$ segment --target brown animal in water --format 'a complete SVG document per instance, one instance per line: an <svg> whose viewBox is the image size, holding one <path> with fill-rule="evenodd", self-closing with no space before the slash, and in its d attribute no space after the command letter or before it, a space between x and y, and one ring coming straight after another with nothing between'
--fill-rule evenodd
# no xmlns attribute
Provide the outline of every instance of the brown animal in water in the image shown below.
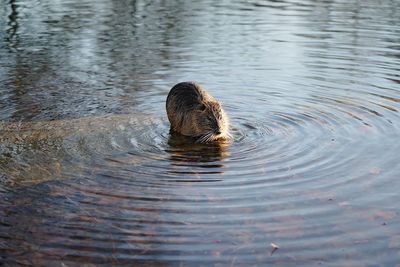
<svg viewBox="0 0 400 267"><path fill-rule="evenodd" d="M221 104L204 89L201 86L194 82L182 82L175 85L169 92L166 102L167 115L171 125L171 131L179 133L186 136L195 137L198 141L196 142L205 143L218 140L225 140L230 138L228 117L223 110Z"/></svg>

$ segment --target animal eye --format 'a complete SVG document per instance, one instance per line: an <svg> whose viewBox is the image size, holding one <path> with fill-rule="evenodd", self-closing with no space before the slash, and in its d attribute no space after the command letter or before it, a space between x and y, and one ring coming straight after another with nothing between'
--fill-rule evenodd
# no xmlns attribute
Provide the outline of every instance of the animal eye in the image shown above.
<svg viewBox="0 0 400 267"><path fill-rule="evenodd" d="M200 105L199 108L200 111L204 111L206 108L206 106L204 105Z"/></svg>

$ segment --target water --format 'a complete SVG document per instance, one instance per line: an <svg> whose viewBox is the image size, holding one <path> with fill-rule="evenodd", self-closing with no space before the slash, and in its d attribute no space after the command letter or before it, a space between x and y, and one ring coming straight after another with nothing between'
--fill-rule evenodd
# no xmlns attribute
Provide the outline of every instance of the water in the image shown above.
<svg viewBox="0 0 400 267"><path fill-rule="evenodd" d="M166 266L263 266L270 264L285 266L376 266L394 266L400 262L400 185L399 142L400 120L400 3L396 1L285 0L271 1L129 1L83 0L44 1L11 0L0 3L0 244L0 260L5 266L28 265L80 266L84 264ZM169 137L169 126L164 107L168 91L175 83L195 79L222 102L230 118L234 140L228 144L192 145L179 138ZM280 246L275 251L271 243Z"/></svg>

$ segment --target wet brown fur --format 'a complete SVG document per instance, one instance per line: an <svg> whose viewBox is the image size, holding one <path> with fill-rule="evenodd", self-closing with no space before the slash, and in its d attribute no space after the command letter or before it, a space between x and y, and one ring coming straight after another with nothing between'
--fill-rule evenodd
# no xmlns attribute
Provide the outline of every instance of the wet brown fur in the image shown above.
<svg viewBox="0 0 400 267"><path fill-rule="evenodd" d="M182 82L174 86L169 92L166 103L167 114L171 125L171 131L179 133L186 136L196 137L198 142L202 142L203 143L223 139L229 139L229 126L228 119L220 103L198 84L194 82Z"/></svg>

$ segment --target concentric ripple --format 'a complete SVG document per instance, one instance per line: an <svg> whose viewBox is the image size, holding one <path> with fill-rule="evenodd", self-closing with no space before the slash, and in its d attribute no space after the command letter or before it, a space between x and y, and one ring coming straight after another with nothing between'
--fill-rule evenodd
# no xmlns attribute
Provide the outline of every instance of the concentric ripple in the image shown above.
<svg viewBox="0 0 400 267"><path fill-rule="evenodd" d="M7 14L0 24L6 31L5 41L0 46L0 61L4 66L0 73L0 131L0 265L13 266L80 266L87 264L113 266L251 266L256 265L307 266L322 265L345 266L372 265L395 266L400 260L399 195L400 109L399 64L400 6L392 1L376 3L372 1L263 1L174 3L169 1L150 4L128 1L65 1L61 3L32 3L20 0L0 5ZM186 137L170 135L164 104L169 88L181 80L198 80L221 102L230 118L233 139L227 142L198 145Z"/></svg>

